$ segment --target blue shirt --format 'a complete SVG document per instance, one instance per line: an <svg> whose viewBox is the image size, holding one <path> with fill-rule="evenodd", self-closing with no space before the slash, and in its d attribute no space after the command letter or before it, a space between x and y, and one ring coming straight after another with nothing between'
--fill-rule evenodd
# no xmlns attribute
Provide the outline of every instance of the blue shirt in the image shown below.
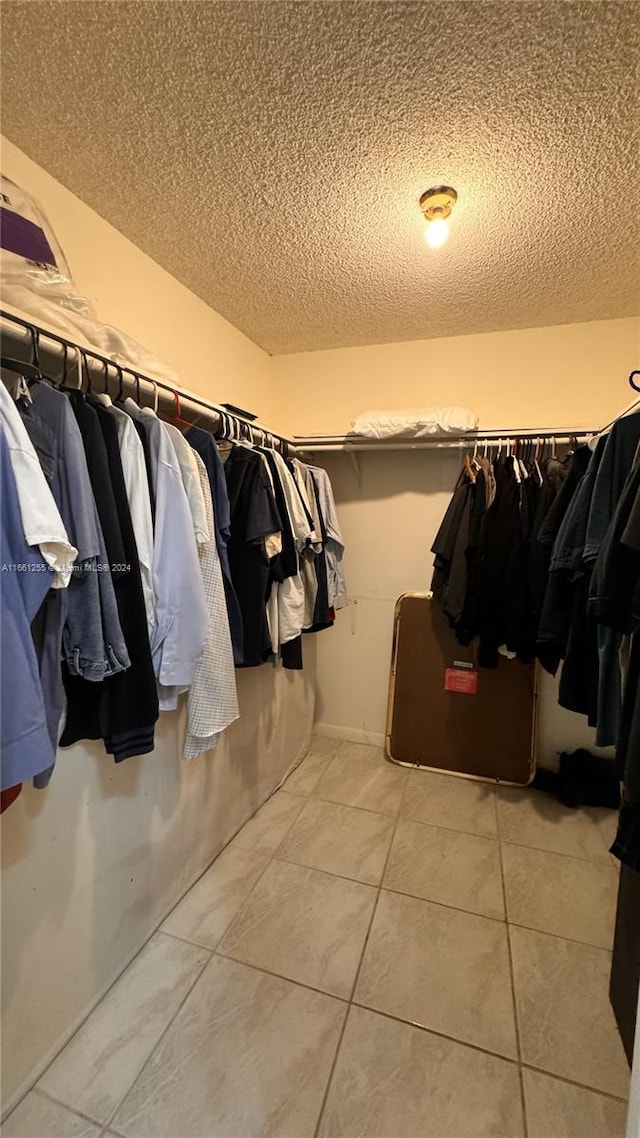
<svg viewBox="0 0 640 1138"><path fill-rule="evenodd" d="M52 583L52 573L37 547L28 546L24 535L15 481L4 431L0 431L0 610L1 614L0 699L1 788L10 787L50 767L54 760L54 749L48 727L35 648L31 631L31 622L38 611Z"/></svg>

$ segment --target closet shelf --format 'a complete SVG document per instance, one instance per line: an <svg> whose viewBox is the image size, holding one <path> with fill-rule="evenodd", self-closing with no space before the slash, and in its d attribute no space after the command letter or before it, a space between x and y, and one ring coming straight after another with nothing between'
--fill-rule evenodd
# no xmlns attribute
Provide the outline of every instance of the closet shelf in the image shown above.
<svg viewBox="0 0 640 1138"><path fill-rule="evenodd" d="M552 440L559 444L568 444L575 439L584 440L598 433L600 428L589 429L584 427L528 428L507 427L473 431L457 434L433 435L420 438L401 437L378 440L355 435L294 436L295 446L301 450L315 453L326 452L348 452L458 449L481 443L507 443L515 438L533 440Z"/></svg>

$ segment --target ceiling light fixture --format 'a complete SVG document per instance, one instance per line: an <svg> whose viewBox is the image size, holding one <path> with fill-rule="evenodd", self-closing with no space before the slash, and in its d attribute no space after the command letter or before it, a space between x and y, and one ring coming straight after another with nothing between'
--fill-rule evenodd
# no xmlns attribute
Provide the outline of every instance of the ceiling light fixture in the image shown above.
<svg viewBox="0 0 640 1138"><path fill-rule="evenodd" d="M433 248L441 247L447 240L449 227L448 220L457 199L457 192L453 188L445 186L438 186L425 191L420 198L420 207L426 221L425 238L428 244Z"/></svg>

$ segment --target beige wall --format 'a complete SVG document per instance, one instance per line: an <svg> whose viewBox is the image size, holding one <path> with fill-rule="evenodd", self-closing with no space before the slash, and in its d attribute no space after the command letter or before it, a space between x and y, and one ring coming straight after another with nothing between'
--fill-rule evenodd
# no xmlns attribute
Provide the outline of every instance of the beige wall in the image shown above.
<svg viewBox="0 0 640 1138"><path fill-rule="evenodd" d="M254 411L263 422L274 427L270 357L179 282L5 138L0 136L3 173L37 198L47 214L69 264L79 295L88 297L95 306L99 320L111 324L134 337L180 375L183 386L216 402L233 402Z"/></svg>
<svg viewBox="0 0 640 1138"><path fill-rule="evenodd" d="M301 435L343 433L350 429L352 420L364 410L460 403L473 409L485 429L506 427L581 426L592 428L609 421L630 399L627 377L632 369L640 366L640 317L615 320L328 351L274 357L275 413L284 430Z"/></svg>
<svg viewBox="0 0 640 1138"><path fill-rule="evenodd" d="M305 673L288 673L268 667L238 673L241 718L225 735L217 750L187 764L179 758L179 715L161 715L154 754L115 765L98 744L81 745L59 752L57 769L49 790L39 792L28 786L2 819L2 892L3 1106L7 1109L55 1053L189 885L203 872L220 848L267 797L307 745L314 714L314 644L307 643ZM254 408L267 423L273 423L269 357L168 275L150 259L14 147L3 144L2 170L39 198L63 246L81 293L91 296L100 317L132 335L179 372L183 384L216 400L227 399Z"/></svg>

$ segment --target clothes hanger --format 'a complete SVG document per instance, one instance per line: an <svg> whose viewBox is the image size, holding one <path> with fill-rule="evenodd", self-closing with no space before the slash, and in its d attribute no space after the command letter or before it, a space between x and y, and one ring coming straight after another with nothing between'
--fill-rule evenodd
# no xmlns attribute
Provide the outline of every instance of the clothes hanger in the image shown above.
<svg viewBox="0 0 640 1138"><path fill-rule="evenodd" d="M153 388L153 410L156 415L158 414L159 402L159 391L157 382L151 378L150 382Z"/></svg>
<svg viewBox="0 0 640 1138"><path fill-rule="evenodd" d="M84 351L80 350L80 363L81 381L79 390L84 391L84 382L86 378L86 394L93 394L91 379L89 370L87 357Z"/></svg>
<svg viewBox="0 0 640 1138"><path fill-rule="evenodd" d="M634 369L630 374L628 378L629 384L634 391L640 392L640 383L635 381L635 377L640 377L640 370Z"/></svg>
<svg viewBox="0 0 640 1138"><path fill-rule="evenodd" d="M29 326L29 330L31 335L32 349L32 362L21 361L11 357L0 356L0 367L19 375L26 381L28 386L35 382L41 381L45 378L41 372L38 355L38 334L34 326Z"/></svg>
<svg viewBox="0 0 640 1138"><path fill-rule="evenodd" d="M179 394L176 390L172 390L172 395L173 393L175 403L174 414L172 418L172 423L177 426L191 427L191 423L181 417L181 410ZM138 379L139 384L139 376Z"/></svg>

